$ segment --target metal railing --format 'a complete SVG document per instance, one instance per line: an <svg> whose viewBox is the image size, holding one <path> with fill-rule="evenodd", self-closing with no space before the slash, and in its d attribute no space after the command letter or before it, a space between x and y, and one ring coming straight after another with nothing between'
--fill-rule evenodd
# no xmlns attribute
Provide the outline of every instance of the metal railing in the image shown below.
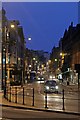
<svg viewBox="0 0 80 120"><path fill-rule="evenodd" d="M75 111L78 110L78 106L77 104L80 99L79 100L78 93L70 91L65 91L63 88L62 91L59 95L59 96L56 95L55 97L55 94L51 95L45 92L44 94L44 92L42 93L41 94L36 91L37 90L33 88L19 87L15 86L17 87L13 87L9 86L11 87L6 88L6 98L9 102L13 102L15 103L24 105L29 106L34 106L38 108L54 109L60 110L58 109L64 110ZM70 106L70 109L67 108L69 108ZM50 100L51 98L51 102ZM71 106L70 105L71 103ZM75 107L75 110L74 109Z"/></svg>

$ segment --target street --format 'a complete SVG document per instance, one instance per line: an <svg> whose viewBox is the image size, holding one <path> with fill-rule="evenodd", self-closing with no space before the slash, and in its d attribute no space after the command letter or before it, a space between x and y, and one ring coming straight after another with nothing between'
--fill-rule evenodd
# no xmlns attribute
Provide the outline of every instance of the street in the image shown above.
<svg viewBox="0 0 80 120"><path fill-rule="evenodd" d="M69 90L69 87L68 89L66 85L64 95L64 107L63 104L63 95L62 93L58 94L52 93L47 94L47 105L48 109L55 110L63 110L63 106L66 111L78 112L79 110L79 105L80 101L79 97L78 92L74 92L73 93L73 89L71 89L72 91ZM44 108L46 107L46 103L45 99L46 100L44 91L43 90L43 84L39 84L35 82L34 83L28 84L27 83L24 87L24 105L31 106L34 104L35 107L38 108ZM15 93L12 95L11 100L12 102L16 102L14 101L17 100L17 103L22 104L23 104L23 88L21 89L19 89L17 93L17 98L15 97ZM34 88L34 98L33 97L33 89L31 88ZM11 91L14 92L15 88L14 90ZM34 101L32 100L34 99ZM8 96L9 98L9 95Z"/></svg>
<svg viewBox="0 0 80 120"><path fill-rule="evenodd" d="M9 107L10 108L4 107L3 106L2 113L2 117L5 118L11 118L9 119L14 118L74 118L75 119L80 118L78 115L65 114L63 113L49 112L37 111L29 110L17 109Z"/></svg>
<svg viewBox="0 0 80 120"><path fill-rule="evenodd" d="M73 118L77 119L80 114L79 107L80 109L80 11L80 2L52 2L47 2L8 2L4 2L1 4L0 15L0 84L1 88L0 97L0 112L1 110L0 117L3 113L3 119L14 118Z"/></svg>

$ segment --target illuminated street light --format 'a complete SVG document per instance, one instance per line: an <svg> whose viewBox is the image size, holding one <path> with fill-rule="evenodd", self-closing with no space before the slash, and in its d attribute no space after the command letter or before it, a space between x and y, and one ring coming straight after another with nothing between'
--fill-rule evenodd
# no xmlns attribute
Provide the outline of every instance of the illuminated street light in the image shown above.
<svg viewBox="0 0 80 120"><path fill-rule="evenodd" d="M29 67L32 67L30 64Z"/></svg>
<svg viewBox="0 0 80 120"><path fill-rule="evenodd" d="M17 59L20 61L20 58Z"/></svg>
<svg viewBox="0 0 80 120"><path fill-rule="evenodd" d="M36 60L36 58L33 58L33 60Z"/></svg>
<svg viewBox="0 0 80 120"><path fill-rule="evenodd" d="M38 61L35 62L38 63Z"/></svg>
<svg viewBox="0 0 80 120"><path fill-rule="evenodd" d="M14 28L16 26L13 24L11 24L11 28Z"/></svg>
<svg viewBox="0 0 80 120"><path fill-rule="evenodd" d="M44 68L44 65L42 63L42 68Z"/></svg>
<svg viewBox="0 0 80 120"><path fill-rule="evenodd" d="M48 63L51 63L51 60L48 60Z"/></svg>
<svg viewBox="0 0 80 120"><path fill-rule="evenodd" d="M62 53L60 53L60 56L62 56Z"/></svg>
<svg viewBox="0 0 80 120"><path fill-rule="evenodd" d="M55 59L55 63L56 62L59 60Z"/></svg>
<svg viewBox="0 0 80 120"><path fill-rule="evenodd" d="M46 64L48 65L48 61Z"/></svg>
<svg viewBox="0 0 80 120"><path fill-rule="evenodd" d="M68 54L66 53L60 53L60 56L66 56Z"/></svg>
<svg viewBox="0 0 80 120"><path fill-rule="evenodd" d="M33 39L31 38L30 36L28 39L29 41Z"/></svg>

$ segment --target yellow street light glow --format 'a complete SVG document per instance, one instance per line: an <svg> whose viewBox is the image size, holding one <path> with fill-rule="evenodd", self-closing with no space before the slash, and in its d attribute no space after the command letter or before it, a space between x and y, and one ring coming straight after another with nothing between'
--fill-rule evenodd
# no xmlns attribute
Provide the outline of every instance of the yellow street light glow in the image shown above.
<svg viewBox="0 0 80 120"><path fill-rule="evenodd" d="M49 63L51 63L51 60L48 60Z"/></svg>
<svg viewBox="0 0 80 120"><path fill-rule="evenodd" d="M57 60L58 59L55 59L55 63Z"/></svg>
<svg viewBox="0 0 80 120"><path fill-rule="evenodd" d="M60 53L60 56L62 56L62 53Z"/></svg>
<svg viewBox="0 0 80 120"><path fill-rule="evenodd" d="M13 24L11 24L11 28L14 28L16 26Z"/></svg>
<svg viewBox="0 0 80 120"><path fill-rule="evenodd" d="M42 65L42 68L44 68L44 65Z"/></svg>
<svg viewBox="0 0 80 120"><path fill-rule="evenodd" d="M60 53L60 56L66 56L68 54L66 53Z"/></svg>
<svg viewBox="0 0 80 120"><path fill-rule="evenodd" d="M35 58L32 59L35 60Z"/></svg>
<svg viewBox="0 0 80 120"><path fill-rule="evenodd" d="M17 59L20 61L20 58Z"/></svg>

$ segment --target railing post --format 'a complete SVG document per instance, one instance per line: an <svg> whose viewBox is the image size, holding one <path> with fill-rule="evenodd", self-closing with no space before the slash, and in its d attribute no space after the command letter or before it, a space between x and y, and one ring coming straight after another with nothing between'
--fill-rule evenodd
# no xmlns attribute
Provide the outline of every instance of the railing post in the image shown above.
<svg viewBox="0 0 80 120"><path fill-rule="evenodd" d="M23 106L24 104L24 86L23 88Z"/></svg>
<svg viewBox="0 0 80 120"><path fill-rule="evenodd" d="M10 97L9 102L11 102L11 85L10 88Z"/></svg>
<svg viewBox="0 0 80 120"><path fill-rule="evenodd" d="M62 96L63 102L63 110L65 110L64 105L64 88L62 92L63 94L63 98Z"/></svg>
<svg viewBox="0 0 80 120"><path fill-rule="evenodd" d="M33 102L32 106L34 106L34 87L33 90Z"/></svg>
<svg viewBox="0 0 80 120"><path fill-rule="evenodd" d="M45 108L49 108L47 106L47 92L45 92Z"/></svg>
<svg viewBox="0 0 80 120"><path fill-rule="evenodd" d="M17 87L15 87L15 103L17 103Z"/></svg>

